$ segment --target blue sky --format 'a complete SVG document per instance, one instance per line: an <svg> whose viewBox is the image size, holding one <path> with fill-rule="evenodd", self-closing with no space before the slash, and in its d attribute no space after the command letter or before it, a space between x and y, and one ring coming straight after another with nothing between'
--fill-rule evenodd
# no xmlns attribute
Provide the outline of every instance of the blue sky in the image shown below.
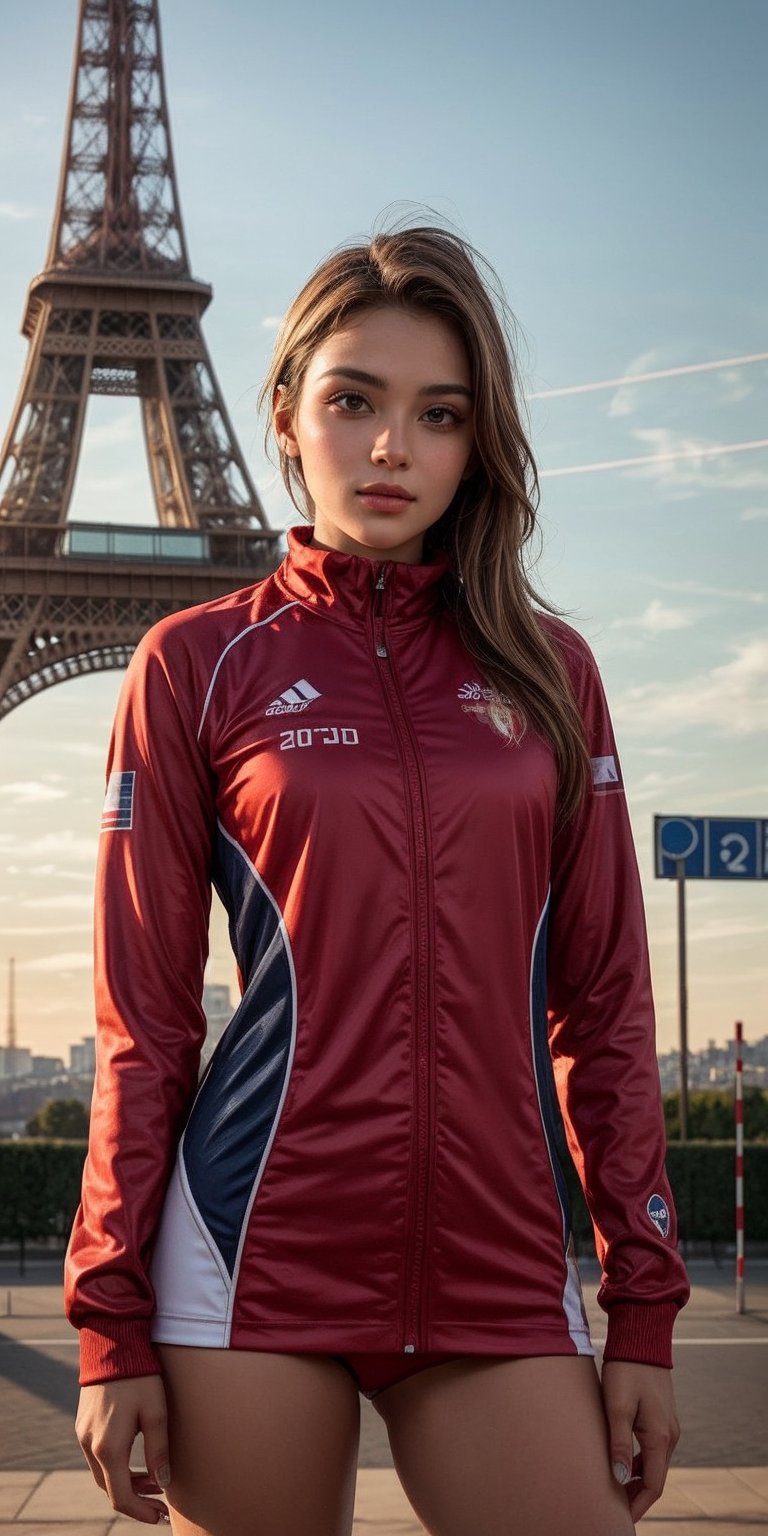
<svg viewBox="0 0 768 1536"><path fill-rule="evenodd" d="M654 812L768 815L768 458L765 447L711 452L768 438L768 364L764 359L712 370L699 365L768 352L765 197L768 126L764 90L768 12L754 0L565 4L422 3L344 6L296 0L289 13L236 0L160 0L166 73L181 203L194 274L215 286L204 327L227 403L272 524L285 527L298 520L262 451L254 405L279 317L318 259L347 238L366 235L387 209L433 209L470 238L497 268L521 328L520 367L542 481L540 585L587 637L601 665L616 724L646 897L661 1049L674 1045L677 1026L675 900L672 886L652 878L651 821ZM121 673L62 685L15 711L0 728L0 968L15 953L20 1033L35 1050L59 1053L93 1025L90 985L90 894L107 738ZM18 330L27 282L43 266L57 184L76 19L75 0L39 0L3 16L4 91L0 103L0 423L9 419L27 351ZM766 1033L768 884L690 883L688 893L691 1044L725 1038L739 1016L751 1038ZM92 401L71 516L154 522L136 401ZM213 919L211 981L233 976L220 912ZM573 393L556 392L650 371L664 378ZM644 455L646 464L588 468Z"/></svg>

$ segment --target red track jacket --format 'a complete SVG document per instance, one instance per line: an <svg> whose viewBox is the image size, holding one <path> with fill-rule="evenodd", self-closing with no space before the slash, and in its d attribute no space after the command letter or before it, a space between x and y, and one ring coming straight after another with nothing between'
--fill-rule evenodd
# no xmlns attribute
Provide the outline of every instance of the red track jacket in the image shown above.
<svg viewBox="0 0 768 1536"><path fill-rule="evenodd" d="M532 727L518 742L505 732L506 704L481 678L440 595L446 556L425 565L373 560L312 547L309 525L288 530L289 555L267 580L159 622L143 637L126 674L111 741L97 876L95 969L98 1060L88 1159L66 1266L66 1314L81 1330L81 1382L157 1372L153 1341L284 1351L444 1351L497 1355L590 1353L558 1146L564 1129L585 1190L604 1271L599 1300L608 1313L607 1356L670 1365L672 1320L688 1294L668 1185L642 897L616 749L598 672L587 644L564 622L540 616L564 656L587 729L595 780L578 819L553 839L556 769L552 750ZM212 881L228 911L243 997L200 1083L197 1077L205 1024L201 1001Z"/></svg>

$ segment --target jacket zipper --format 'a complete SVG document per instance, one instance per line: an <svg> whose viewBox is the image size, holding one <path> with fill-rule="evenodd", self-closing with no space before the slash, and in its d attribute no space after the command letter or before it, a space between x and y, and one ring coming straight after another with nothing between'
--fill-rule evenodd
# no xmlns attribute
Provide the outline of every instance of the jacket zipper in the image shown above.
<svg viewBox="0 0 768 1536"><path fill-rule="evenodd" d="M424 1269L430 1189L430 1166L434 1140L433 1035L431 1024L433 1009L433 975L431 853L425 777L418 747L408 716L390 653L384 622L384 606L388 565L377 564L373 608L374 646L377 659L390 662L382 671L385 696L409 785L406 809L412 853L412 897L416 926L415 1067L416 1089L416 1178L409 1180L405 1271L407 1291L405 1295L403 1345L405 1354L424 1347L423 1311L425 1306Z"/></svg>

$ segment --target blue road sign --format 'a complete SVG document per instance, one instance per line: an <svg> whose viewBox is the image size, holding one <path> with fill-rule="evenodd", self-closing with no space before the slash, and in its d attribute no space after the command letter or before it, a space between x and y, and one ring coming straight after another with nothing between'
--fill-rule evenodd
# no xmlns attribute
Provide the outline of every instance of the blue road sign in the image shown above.
<svg viewBox="0 0 768 1536"><path fill-rule="evenodd" d="M681 860L685 879L723 879L732 881L768 879L768 819L739 817L666 816L658 815L654 817L655 873L657 878L676 878Z"/></svg>

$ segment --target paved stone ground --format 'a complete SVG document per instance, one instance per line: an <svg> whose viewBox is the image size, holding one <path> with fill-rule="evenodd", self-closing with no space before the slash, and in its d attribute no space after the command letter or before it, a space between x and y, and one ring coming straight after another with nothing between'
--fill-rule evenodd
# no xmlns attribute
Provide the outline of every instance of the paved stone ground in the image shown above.
<svg viewBox="0 0 768 1536"><path fill-rule="evenodd" d="M683 1434L675 1456L676 1467L727 1467L765 1465L768 1455L768 1259L748 1263L746 1314L736 1316L733 1276L709 1261L693 1260L689 1266L694 1292L676 1325L675 1388ZM63 1319L59 1264L48 1262L44 1268L31 1264L23 1282L11 1262L0 1262L0 1470L80 1470L83 1461L72 1430L77 1397L76 1336ZM368 1401L362 1400L359 1466L367 1468L392 1466L384 1424ZM595 1342L604 1335L605 1320L595 1301L597 1268L584 1263L582 1267L586 1301Z"/></svg>
<svg viewBox="0 0 768 1536"><path fill-rule="evenodd" d="M690 1262L693 1298L676 1327L675 1386L683 1432L663 1500L649 1513L641 1527L650 1536L768 1536L768 1260L754 1259L747 1266L747 1312L736 1316L734 1284L730 1270L700 1259ZM62 1317L59 1262L30 1263L22 1280L11 1261L0 1260L0 1536L54 1536L54 1532L77 1531L79 1536L124 1536L138 1528L135 1522L114 1519L83 1465L72 1427L77 1396L76 1338ZM385 1427L371 1405L362 1399L361 1430L355 1536L424 1536L394 1474ZM604 1318L596 1304L597 1266L581 1265L595 1345L604 1335Z"/></svg>
<svg viewBox="0 0 768 1536"><path fill-rule="evenodd" d="M648 1536L764 1536L768 1529L768 1467L671 1471L663 1497L640 1524ZM0 1536L90 1536L128 1536L144 1528L134 1521L112 1517L104 1495L96 1488L87 1472L62 1471L45 1474L18 1472L0 1473ZM391 1468L364 1469L358 1473L353 1536L425 1536L424 1527L417 1520Z"/></svg>

